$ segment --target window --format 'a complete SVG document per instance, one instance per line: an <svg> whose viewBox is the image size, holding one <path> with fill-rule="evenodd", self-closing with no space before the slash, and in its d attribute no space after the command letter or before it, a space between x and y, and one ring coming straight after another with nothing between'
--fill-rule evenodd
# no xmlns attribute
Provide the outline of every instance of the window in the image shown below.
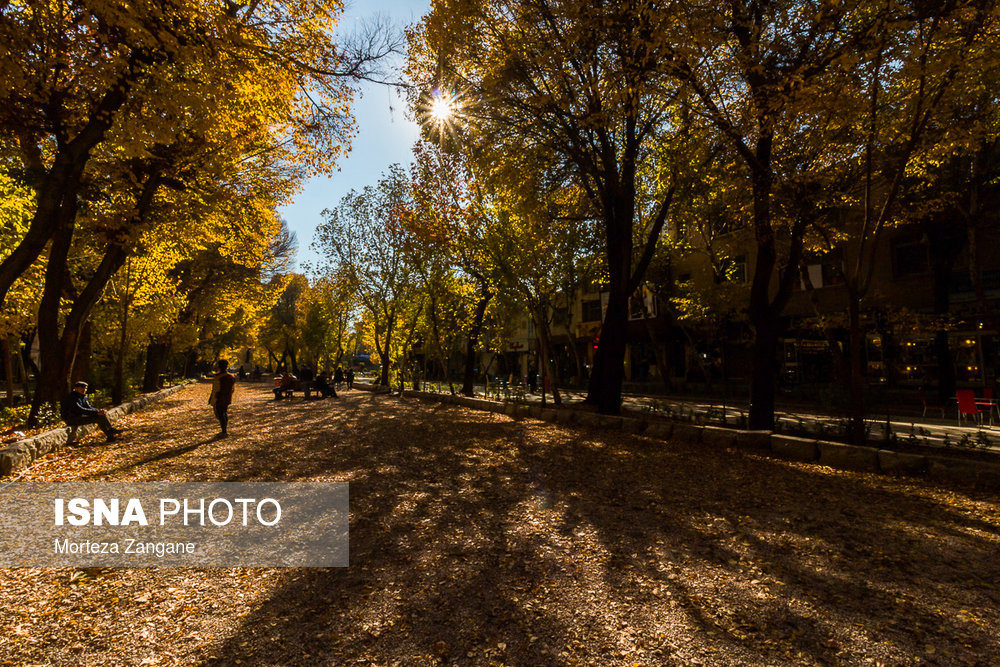
<svg viewBox="0 0 1000 667"><path fill-rule="evenodd" d="M592 300L584 300L582 303L582 322L600 322L602 319L602 310L600 300L594 299Z"/></svg>
<svg viewBox="0 0 1000 667"><path fill-rule="evenodd" d="M747 262L745 254L732 258L723 258L719 267L721 274L716 276L715 283L727 282L745 283L747 279Z"/></svg>
<svg viewBox="0 0 1000 667"><path fill-rule="evenodd" d="M730 282L743 283L747 282L747 259L745 255L735 257L728 272L728 278Z"/></svg>
<svg viewBox="0 0 1000 667"><path fill-rule="evenodd" d="M824 286L840 285L844 283L843 276L835 265L827 263L823 263L821 270L822 280Z"/></svg>

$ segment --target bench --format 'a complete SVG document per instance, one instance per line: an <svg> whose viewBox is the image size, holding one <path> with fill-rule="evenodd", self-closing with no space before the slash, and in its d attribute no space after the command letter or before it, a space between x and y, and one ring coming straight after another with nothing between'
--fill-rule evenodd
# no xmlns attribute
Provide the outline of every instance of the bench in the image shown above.
<svg viewBox="0 0 1000 667"><path fill-rule="evenodd" d="M283 387L276 386L273 391L274 391L276 400L280 400L283 398L292 398L295 392L299 391L303 392L305 399L310 399L314 390L313 390L311 382L304 382L300 380L296 380L294 385L287 387Z"/></svg>

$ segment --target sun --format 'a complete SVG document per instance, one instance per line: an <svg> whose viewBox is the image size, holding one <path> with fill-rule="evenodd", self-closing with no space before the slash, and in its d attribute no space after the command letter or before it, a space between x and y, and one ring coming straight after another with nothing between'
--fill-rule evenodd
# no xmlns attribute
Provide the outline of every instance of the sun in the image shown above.
<svg viewBox="0 0 1000 667"><path fill-rule="evenodd" d="M437 123L446 123L455 112L455 104L450 95L437 95L431 103L431 116Z"/></svg>
<svg viewBox="0 0 1000 667"><path fill-rule="evenodd" d="M442 142L449 137L453 138L457 137L468 118L467 102L459 91L443 87L436 87L426 92L418 108L419 117L427 132L429 137Z"/></svg>
<svg viewBox="0 0 1000 667"><path fill-rule="evenodd" d="M439 124L447 123L455 113L456 107L454 99L449 94L439 94L434 97L430 107L430 116Z"/></svg>

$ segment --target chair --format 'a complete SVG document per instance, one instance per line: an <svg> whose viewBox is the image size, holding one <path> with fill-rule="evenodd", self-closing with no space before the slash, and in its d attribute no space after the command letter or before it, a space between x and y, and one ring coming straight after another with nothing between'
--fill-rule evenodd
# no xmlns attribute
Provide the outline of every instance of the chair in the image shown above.
<svg viewBox="0 0 1000 667"><path fill-rule="evenodd" d="M983 398L981 401L977 400L976 403L977 408L982 407L989 415L991 426L993 422L993 412L998 409L997 403L994 400L994 392L993 388L983 388Z"/></svg>
<svg viewBox="0 0 1000 667"><path fill-rule="evenodd" d="M924 387L920 386L918 389L918 393L923 409L922 416L926 416L927 410L935 410L940 411L941 417L944 418L945 406L940 404L934 404L928 403L925 392Z"/></svg>
<svg viewBox="0 0 1000 667"><path fill-rule="evenodd" d="M982 420L978 417L987 411L978 409L973 390L957 390L956 395L958 403L959 421L959 425L961 425L963 416L969 416L974 418L978 424Z"/></svg>

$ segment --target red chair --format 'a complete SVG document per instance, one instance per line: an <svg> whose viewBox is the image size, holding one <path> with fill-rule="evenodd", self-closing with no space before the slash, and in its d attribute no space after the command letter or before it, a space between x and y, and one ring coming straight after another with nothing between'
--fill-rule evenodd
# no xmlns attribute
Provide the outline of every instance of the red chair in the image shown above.
<svg viewBox="0 0 1000 667"><path fill-rule="evenodd" d="M993 413L997 408L997 404L994 400L994 393L993 388L983 388L983 397L982 401L976 401L977 408L982 407L989 415L991 426L993 422Z"/></svg>
<svg viewBox="0 0 1000 667"><path fill-rule="evenodd" d="M926 416L927 410L935 410L940 411L941 417L944 418L945 406L943 405L928 403L924 389L921 385L918 389L919 398L922 404L923 410L922 416Z"/></svg>
<svg viewBox="0 0 1000 667"><path fill-rule="evenodd" d="M976 402L973 390L957 390L956 395L958 403L959 423L961 425L963 416L969 416L974 418L977 423L981 422L979 416L987 412L979 409Z"/></svg>

